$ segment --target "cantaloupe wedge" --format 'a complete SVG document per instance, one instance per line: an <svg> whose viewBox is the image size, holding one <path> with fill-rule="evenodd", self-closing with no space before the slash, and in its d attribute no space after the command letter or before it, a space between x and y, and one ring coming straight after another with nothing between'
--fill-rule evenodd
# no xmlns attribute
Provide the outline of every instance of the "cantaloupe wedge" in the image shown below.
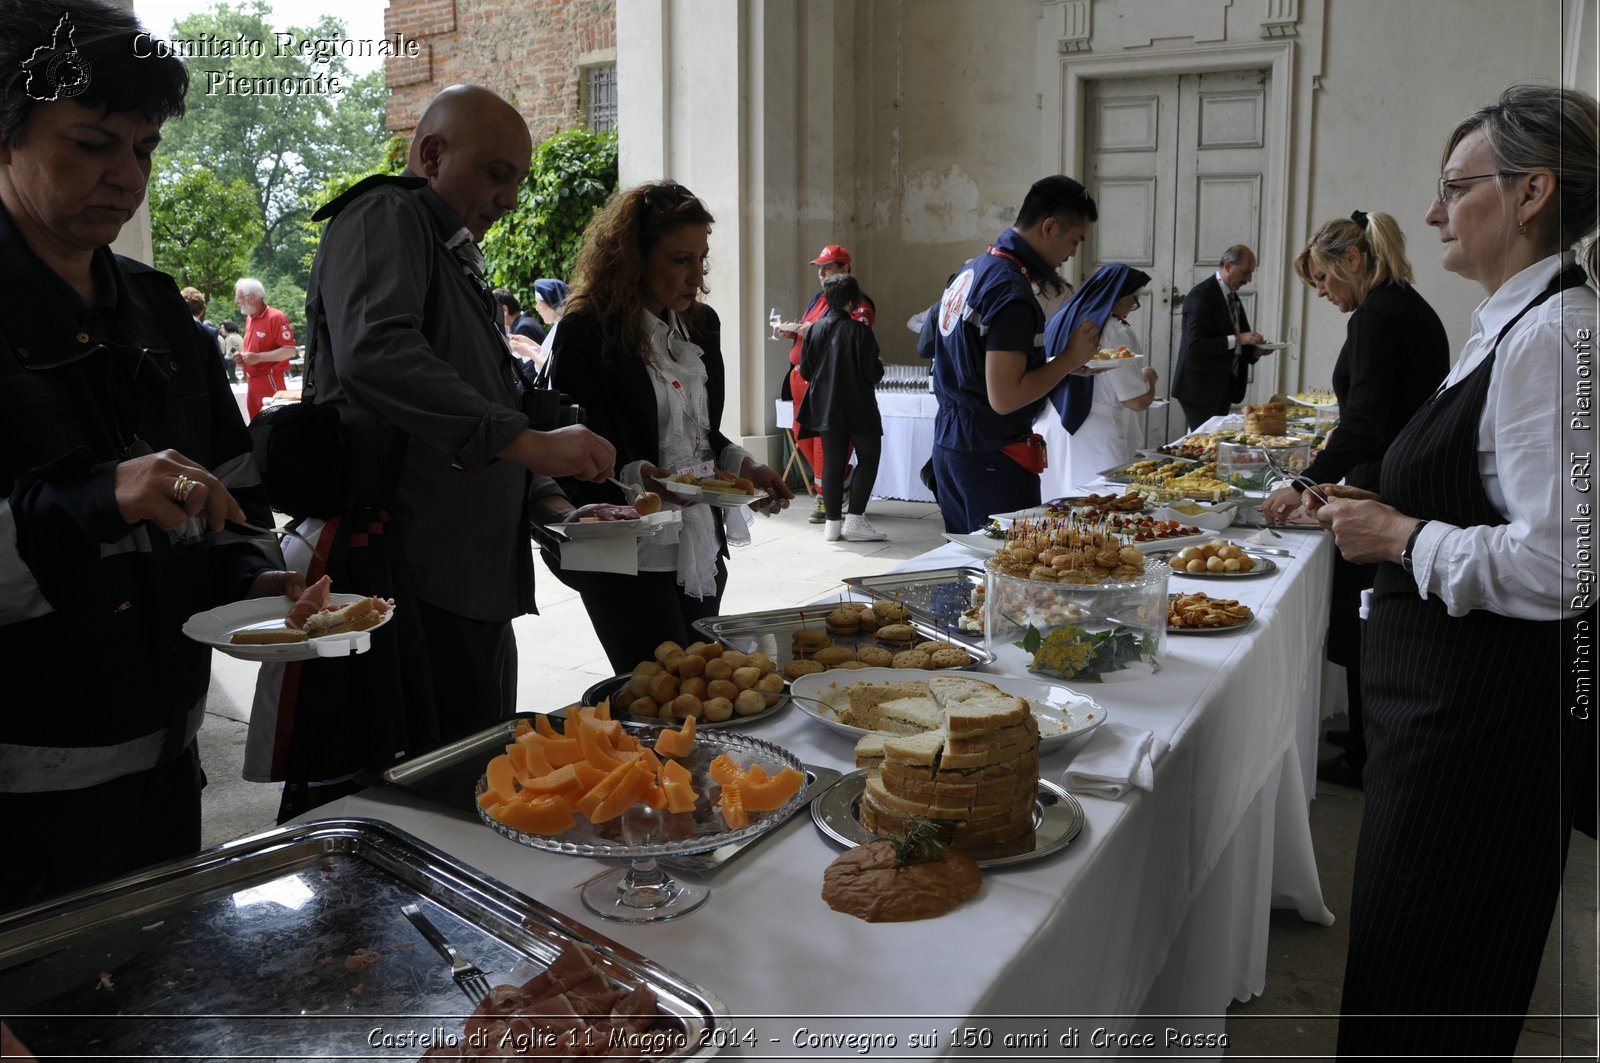
<svg viewBox="0 0 1600 1063"><path fill-rule="evenodd" d="M556 731L551 723L547 714L539 714L535 719L534 724L534 728L537 733L547 738L558 738L562 736Z"/></svg>
<svg viewBox="0 0 1600 1063"><path fill-rule="evenodd" d="M524 792L533 795L555 794L571 802L576 800L589 790L593 784L585 785L579 777L576 763L560 767L542 775L530 778L523 785Z"/></svg>
<svg viewBox="0 0 1600 1063"><path fill-rule="evenodd" d="M583 750L577 738L558 737L560 738L543 738L533 743L548 763L553 768L585 759Z"/></svg>
<svg viewBox="0 0 1600 1063"><path fill-rule="evenodd" d="M749 825L749 818L744 804L740 784L730 782L723 785L717 806L727 827L731 830L741 829Z"/></svg>
<svg viewBox="0 0 1600 1063"><path fill-rule="evenodd" d="M713 781L725 786L742 781L746 773L726 754L719 754L710 764L708 768L708 774Z"/></svg>
<svg viewBox="0 0 1600 1063"><path fill-rule="evenodd" d="M583 753L583 759L592 764L608 771L615 769L621 762L604 731L584 721L580 721L578 728L578 740Z"/></svg>
<svg viewBox="0 0 1600 1063"><path fill-rule="evenodd" d="M508 802L490 810L490 815L507 826L529 834L558 835L570 829L575 822L571 809L565 801L553 795L536 796L530 801Z"/></svg>
<svg viewBox="0 0 1600 1063"><path fill-rule="evenodd" d="M758 782L754 780L755 767L740 788L742 803L747 812L770 811L781 807L799 792L805 781L804 773L786 766L776 775Z"/></svg>
<svg viewBox="0 0 1600 1063"><path fill-rule="evenodd" d="M514 730L514 737L519 737L533 731L533 726L531 722L526 719L519 719L516 724Z"/></svg>
<svg viewBox="0 0 1600 1063"><path fill-rule="evenodd" d="M487 787L489 792L497 793L503 801L514 801L517 796L516 773L509 755L501 754L491 759L486 770Z"/></svg>
<svg viewBox="0 0 1600 1063"><path fill-rule="evenodd" d="M686 786L692 785L692 773L679 762L672 760L662 762L659 773L664 783L680 783Z"/></svg>
<svg viewBox="0 0 1600 1063"><path fill-rule="evenodd" d="M633 762L620 762L606 776L573 804L575 811L593 820L594 812L611 794L633 770Z"/></svg>
<svg viewBox="0 0 1600 1063"><path fill-rule="evenodd" d="M592 823L603 823L620 815L639 800L654 781L652 773L641 760L635 759L628 764L628 772L613 790L587 815Z"/></svg>
<svg viewBox="0 0 1600 1063"><path fill-rule="evenodd" d="M688 757L692 752L697 717L690 716L685 719L682 729L676 730L665 729L657 736L654 750L663 757Z"/></svg>

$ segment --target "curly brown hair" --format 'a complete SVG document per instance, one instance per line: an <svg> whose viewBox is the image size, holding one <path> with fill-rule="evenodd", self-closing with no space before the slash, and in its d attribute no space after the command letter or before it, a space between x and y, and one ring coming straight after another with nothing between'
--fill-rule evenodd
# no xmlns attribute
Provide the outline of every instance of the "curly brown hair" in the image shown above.
<svg viewBox="0 0 1600 1063"><path fill-rule="evenodd" d="M593 317L604 342L646 357L647 345L640 317L645 295L644 266L650 250L668 234L685 225L710 225L715 220L699 199L677 182L661 180L616 192L588 225L575 264L571 291L563 305L564 315L587 314ZM685 315L691 328L698 323L700 304L698 298ZM702 284L701 295L708 294L710 289Z"/></svg>

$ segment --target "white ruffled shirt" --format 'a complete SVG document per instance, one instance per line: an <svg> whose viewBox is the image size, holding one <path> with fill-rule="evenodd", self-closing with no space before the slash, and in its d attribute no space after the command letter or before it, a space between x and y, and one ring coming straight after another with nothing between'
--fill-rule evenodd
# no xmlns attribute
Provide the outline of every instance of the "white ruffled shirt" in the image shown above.
<svg viewBox="0 0 1600 1063"><path fill-rule="evenodd" d="M718 454L712 455L706 369L701 348L688 339L684 325L675 311L665 320L641 310L649 352L646 366L654 389L659 437L658 441L659 465L675 470L713 460L717 468L738 475L750 453L732 442ZM716 594L715 569L719 549L715 531L716 509L706 504L681 506L669 497L663 499L664 506L680 510L683 523L666 527L639 543L638 566L641 571L677 571L679 584L690 597L703 598ZM748 511L742 508L725 509L725 531L730 542L739 545L749 542ZM641 459L625 464L617 477L626 483L642 483L642 466L649 463Z"/></svg>

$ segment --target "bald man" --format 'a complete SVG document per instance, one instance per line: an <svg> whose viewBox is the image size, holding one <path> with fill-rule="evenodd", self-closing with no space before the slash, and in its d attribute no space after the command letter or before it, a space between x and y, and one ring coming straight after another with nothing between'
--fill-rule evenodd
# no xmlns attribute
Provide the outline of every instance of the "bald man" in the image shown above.
<svg viewBox="0 0 1600 1063"><path fill-rule="evenodd" d="M372 479L357 490L369 507L344 517L332 546L317 553L367 575L385 567L394 576L397 624L410 616L406 651L392 669L368 668L371 687L348 691L348 699L371 703L403 681L406 712L389 705L389 717L413 716L418 694L432 689L436 734L413 731L405 746L412 751L483 728L515 712L516 649L510 620L534 609L529 519L557 519L571 509L549 476L599 480L613 473L612 445L580 425L541 431L525 416L513 359L501 330L477 242L499 217L513 208L532 155L529 131L516 109L485 88L461 85L441 91L420 118L404 175L368 178L321 209L315 217L330 219L311 270L307 302L308 392L316 402L345 404L341 419L362 450L351 472ZM320 749L299 772L309 786L352 767ZM378 589L333 573L334 590L379 595ZM354 674L352 659L336 663L342 678ZM384 567L369 563L374 549L384 550ZM296 702L306 717L304 681Z"/></svg>

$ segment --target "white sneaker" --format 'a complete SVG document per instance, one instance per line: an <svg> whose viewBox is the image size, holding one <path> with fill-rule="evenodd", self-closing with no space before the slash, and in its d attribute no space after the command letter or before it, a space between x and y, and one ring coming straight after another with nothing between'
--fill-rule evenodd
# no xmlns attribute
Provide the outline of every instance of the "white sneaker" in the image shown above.
<svg viewBox="0 0 1600 1063"><path fill-rule="evenodd" d="M843 523L843 537L848 541L864 542L869 541L883 541L888 538L887 534L873 527L864 515L847 514Z"/></svg>
<svg viewBox="0 0 1600 1063"><path fill-rule="evenodd" d="M836 542L840 540L844 522L839 520L825 520L824 535L825 542Z"/></svg>

